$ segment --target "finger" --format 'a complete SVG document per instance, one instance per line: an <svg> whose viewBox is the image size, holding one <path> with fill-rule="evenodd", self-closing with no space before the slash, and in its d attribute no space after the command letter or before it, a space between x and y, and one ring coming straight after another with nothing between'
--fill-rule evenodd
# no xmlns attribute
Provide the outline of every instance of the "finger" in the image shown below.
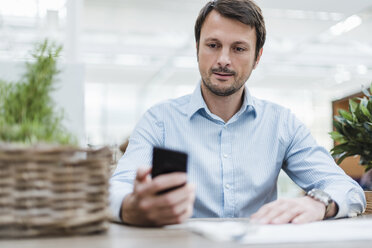
<svg viewBox="0 0 372 248"><path fill-rule="evenodd" d="M187 174L183 172L173 172L175 173L171 173L158 176L151 181L151 183L145 185L147 186L143 189L143 190L147 192L149 194L155 194L158 192L174 187L179 186L186 183L187 181Z"/></svg>
<svg viewBox="0 0 372 248"><path fill-rule="evenodd" d="M272 205L273 205L272 203L268 203L268 204L263 205L257 212L251 215L250 219L253 220L260 219L264 217L269 212Z"/></svg>
<svg viewBox="0 0 372 248"><path fill-rule="evenodd" d="M185 185L180 188L179 188L163 194L161 195L154 195L150 196L143 200L142 204L141 202L141 206L145 209L150 208L170 208L182 202L187 201L191 201L194 197L194 189L192 185L188 184Z"/></svg>
<svg viewBox="0 0 372 248"><path fill-rule="evenodd" d="M277 201L267 204L263 210L255 216L253 216L252 220L259 223L260 224L267 224L272 222L272 220L278 217L283 214L287 209L288 211L288 205L285 201L277 200Z"/></svg>
<svg viewBox="0 0 372 248"><path fill-rule="evenodd" d="M185 212L181 215L179 217L177 220L178 221L177 223L179 224L183 222L192 216L193 210L193 205L190 205L189 203L189 205Z"/></svg>
<svg viewBox="0 0 372 248"><path fill-rule="evenodd" d="M315 220L310 217L312 216L305 213L302 214L297 216L291 221L291 223L296 224L302 224L307 223Z"/></svg>
<svg viewBox="0 0 372 248"><path fill-rule="evenodd" d="M268 224L272 222L275 218L279 218L285 211L286 210L282 208L278 208L276 209L272 209L263 217L259 219L259 223L262 224Z"/></svg>
<svg viewBox="0 0 372 248"><path fill-rule="evenodd" d="M173 218L169 218L163 221L162 225L180 224L192 216L193 210L193 205L189 205L186 210L182 214L178 216Z"/></svg>
<svg viewBox="0 0 372 248"><path fill-rule="evenodd" d="M172 207L170 207L160 208L158 214L160 216L162 216L166 218L175 218L182 215L185 211L186 212L190 204L191 203L187 200L185 200L176 205Z"/></svg>
<svg viewBox="0 0 372 248"><path fill-rule="evenodd" d="M141 181L143 181L151 172L151 167L145 168L146 167L142 167L138 168L136 175L136 180Z"/></svg>
<svg viewBox="0 0 372 248"><path fill-rule="evenodd" d="M189 195L185 200L178 203L177 205L173 206L172 210L174 215L179 215L183 213L186 210L190 208L193 209L195 198L194 188L192 186L188 185L190 189L189 188Z"/></svg>
<svg viewBox="0 0 372 248"><path fill-rule="evenodd" d="M194 193L194 189L192 185L186 184L180 188L176 189L164 194L159 197L155 198L155 204L160 207L165 207L174 206L180 203L180 202L189 201L193 198L192 196Z"/></svg>
<svg viewBox="0 0 372 248"><path fill-rule="evenodd" d="M302 211L298 208L294 208L290 209L281 213L281 214L277 216L270 221L271 224L284 224L289 223L295 218L300 215L303 211Z"/></svg>
<svg viewBox="0 0 372 248"><path fill-rule="evenodd" d="M150 175L151 171L151 168L147 168L142 167L138 168L136 175L136 178L134 182L134 186L133 193L137 196L141 197L147 194L146 193L147 186L151 181Z"/></svg>
<svg viewBox="0 0 372 248"><path fill-rule="evenodd" d="M168 208L154 209L149 213L148 214L147 218L157 225L164 225L175 224L182 220L183 219L186 212L188 212L188 209L191 204L188 204L190 203L186 201L177 205L176 207L172 208Z"/></svg>

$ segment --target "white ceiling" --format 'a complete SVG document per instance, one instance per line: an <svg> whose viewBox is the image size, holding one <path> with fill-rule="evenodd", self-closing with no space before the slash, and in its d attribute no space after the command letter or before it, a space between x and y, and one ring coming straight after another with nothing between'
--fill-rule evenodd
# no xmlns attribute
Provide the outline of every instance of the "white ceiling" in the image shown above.
<svg viewBox="0 0 372 248"><path fill-rule="evenodd" d="M198 12L207 1L203 0L60 0L55 0L60 7L66 1L76 7L78 2L82 5L82 9L67 8L67 19L65 9L57 9L58 13L49 12L44 19L37 18L13 17L6 16L0 12L0 58L16 58L20 52L26 50L36 40L46 33L51 33L62 41L76 41L78 61L86 64L86 82L132 84L142 87L161 85L180 86L194 86L199 77L195 53L195 43L193 33L193 28ZM368 85L372 78L372 0L257 0L258 5L262 8L267 28L267 38L262 59L258 68L253 74L248 83L251 87L280 88L319 90L336 90L346 92L359 90L361 84ZM361 22L360 26L336 36L329 30L337 24L349 20L349 16ZM72 11L77 13L71 20L68 13ZM12 2L0 0L3 7ZM46 1L34 0L35 4Z"/></svg>
<svg viewBox="0 0 372 248"><path fill-rule="evenodd" d="M368 84L372 79L372 0L311 0L257 0L258 5L262 8L267 27L267 41L264 48L264 54L259 67L255 72L249 82L252 87L270 87L330 90L336 88L346 90L354 90L362 84ZM116 64L116 69L109 67L88 66L87 81L106 81L121 83L133 83L145 85L163 84L176 85L194 85L199 76L196 63L193 27L197 14L206 1L198 0L181 1L177 0L110 0L106 1L94 0L84 0L84 15L82 27L84 31L82 36L83 52L86 56L85 61L89 63L89 56L99 53L101 63ZM330 28L340 22L344 21L352 15L356 15L362 19L362 24L348 32L337 36L331 35Z"/></svg>

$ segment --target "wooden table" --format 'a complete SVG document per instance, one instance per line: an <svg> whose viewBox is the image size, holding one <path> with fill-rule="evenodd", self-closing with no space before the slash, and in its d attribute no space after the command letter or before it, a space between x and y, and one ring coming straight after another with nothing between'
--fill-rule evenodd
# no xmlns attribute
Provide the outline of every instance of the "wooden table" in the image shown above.
<svg viewBox="0 0 372 248"><path fill-rule="evenodd" d="M228 248L241 247L245 245L230 242L218 243L184 230L169 229L163 228L139 228L113 223L111 223L108 232L96 235L67 237L41 238L10 240L0 240L0 248L71 248L75 247L102 248L144 248L148 247L155 248L165 247L174 248L217 248L224 247ZM299 247L317 248L324 247L334 247L341 248L348 247L352 248L361 247L371 247L371 241L343 242L312 243L269 245L247 246L250 247ZM222 221L227 219L201 219L205 220ZM244 219L234 219L234 221L244 221ZM372 216L361 216L361 218L369 218Z"/></svg>

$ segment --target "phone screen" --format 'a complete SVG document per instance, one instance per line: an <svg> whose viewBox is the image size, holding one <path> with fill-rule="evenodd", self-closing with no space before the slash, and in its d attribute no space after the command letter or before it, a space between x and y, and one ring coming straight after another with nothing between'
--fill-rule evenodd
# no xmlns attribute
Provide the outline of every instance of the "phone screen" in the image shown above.
<svg viewBox="0 0 372 248"><path fill-rule="evenodd" d="M152 178L153 178L159 175L164 174L175 172L187 172L187 161L188 157L187 153L179 151L167 149L166 148L154 147L153 150L152 174ZM168 189L158 193L164 193L170 191L174 189L182 186L181 184L180 186Z"/></svg>

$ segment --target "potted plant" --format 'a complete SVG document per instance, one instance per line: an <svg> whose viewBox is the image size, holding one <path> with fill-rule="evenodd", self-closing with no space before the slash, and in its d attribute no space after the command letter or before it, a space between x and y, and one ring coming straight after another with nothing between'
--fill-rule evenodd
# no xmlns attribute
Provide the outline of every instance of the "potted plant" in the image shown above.
<svg viewBox="0 0 372 248"><path fill-rule="evenodd" d="M337 142L337 144L331 151L332 156L336 159L339 165L346 157L360 155L360 160L359 164L365 167L365 173L362 178L362 185L364 188L367 201L367 208L365 212L372 213L372 170L372 82L369 91L363 88L364 98L354 98L349 100L349 110L339 110L339 116L335 116L333 123L335 130L336 131L330 132L331 138Z"/></svg>
<svg viewBox="0 0 372 248"><path fill-rule="evenodd" d="M15 83L0 81L0 201L1 205L0 218L0 238L9 237L26 237L44 235L81 234L102 231L106 229L108 184L110 155L108 148L94 150L79 148L73 135L62 125L63 111L56 108L50 95L55 88L56 76L58 72L57 61L62 48L45 40L37 46L32 54L33 62L26 64L26 71L21 79Z"/></svg>
<svg viewBox="0 0 372 248"><path fill-rule="evenodd" d="M35 62L31 63L26 63L26 71L20 81L15 83L0 82L0 123L2 128L0 130L0 140L4 142L15 142L25 144L34 144L39 142L76 145L76 139L64 127L61 122L63 118L63 111L56 108L50 95L51 91L54 91L56 77L59 72L57 68L57 60L62 48L45 40L43 43L37 45L35 49L31 54Z"/></svg>

